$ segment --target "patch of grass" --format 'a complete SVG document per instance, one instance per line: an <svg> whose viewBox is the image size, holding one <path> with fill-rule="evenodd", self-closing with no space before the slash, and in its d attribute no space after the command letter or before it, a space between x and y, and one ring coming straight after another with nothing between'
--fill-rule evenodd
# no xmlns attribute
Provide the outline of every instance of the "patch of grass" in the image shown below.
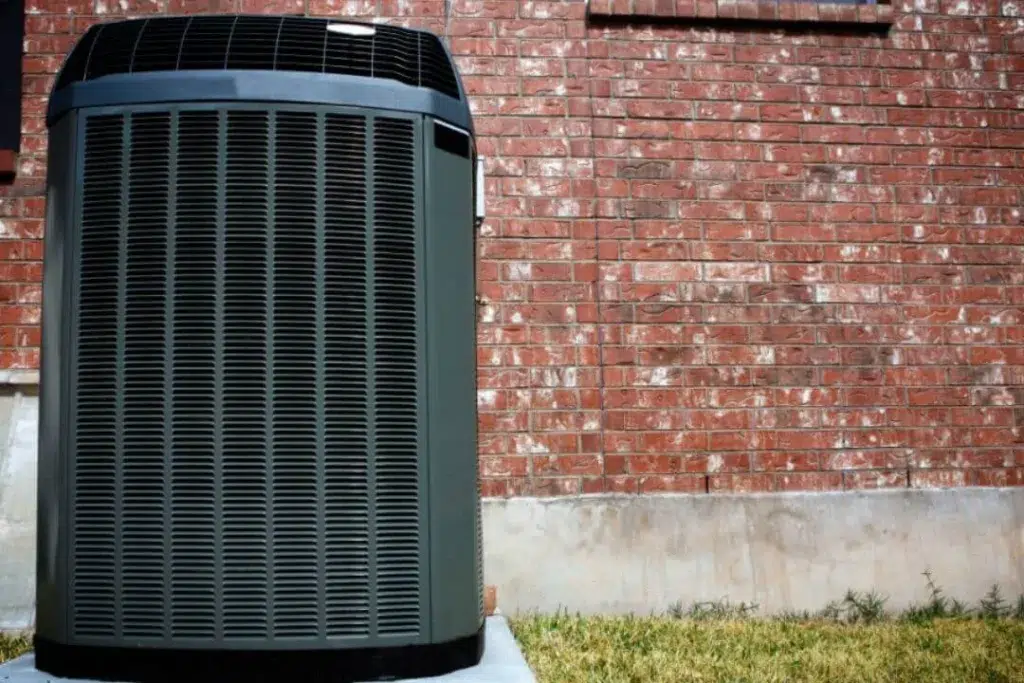
<svg viewBox="0 0 1024 683"><path fill-rule="evenodd" d="M27 652L31 649L31 640L30 636L17 634L8 634L0 633L0 663L17 657Z"/></svg>
<svg viewBox="0 0 1024 683"><path fill-rule="evenodd" d="M926 570L922 573L925 578L929 596L928 600L922 605L916 605L909 608L901 615L904 620L920 623L935 619L964 617L969 615L971 611L966 604L958 600L947 597L942 588L936 584L930 570Z"/></svg>
<svg viewBox="0 0 1024 683"><path fill-rule="evenodd" d="M1003 597L1000 588L997 583L993 585L980 602L980 613L983 618L994 619L1001 619L1011 615L1011 607Z"/></svg>
<svg viewBox="0 0 1024 683"><path fill-rule="evenodd" d="M512 627L540 683L751 682L848 682L1024 683L1024 623L1005 619L940 619L916 623L904 621L870 621L860 616L851 622L785 619L698 619L663 617L584 617L562 614L551 616L523 616L512 619ZM857 609L874 615L874 608L859 597Z"/></svg>
<svg viewBox="0 0 1024 683"><path fill-rule="evenodd" d="M845 622L870 624L885 620L888 615L885 609L887 598L874 591L864 593L848 590L841 603L835 606L827 606L823 612L823 617Z"/></svg>
<svg viewBox="0 0 1024 683"><path fill-rule="evenodd" d="M740 619L754 615L758 608L756 604L742 602L734 604L726 600L693 603L689 608L684 608L682 602L678 602L671 606L668 611L669 616L678 619L686 618L700 621L707 620Z"/></svg>

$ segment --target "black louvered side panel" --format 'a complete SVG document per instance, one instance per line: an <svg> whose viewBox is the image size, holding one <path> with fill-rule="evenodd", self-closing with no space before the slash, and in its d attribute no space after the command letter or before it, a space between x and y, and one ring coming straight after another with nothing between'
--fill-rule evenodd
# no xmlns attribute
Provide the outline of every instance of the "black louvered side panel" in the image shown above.
<svg viewBox="0 0 1024 683"><path fill-rule="evenodd" d="M413 124L408 120L377 118L374 125L373 208L374 215L373 238L374 366L375 507L377 602L378 629L381 634L405 634L418 632L420 603L419 462L417 301L417 209L415 175L417 157Z"/></svg>
<svg viewBox="0 0 1024 683"><path fill-rule="evenodd" d="M447 54L442 43L436 35L424 33L420 37L420 86L438 91L456 99L460 98L458 81L451 60Z"/></svg>
<svg viewBox="0 0 1024 683"><path fill-rule="evenodd" d="M276 116L275 146L273 262L273 321L272 398L273 558L275 635L291 637L316 637L318 626L320 576L319 549L320 504L317 460L322 457L318 435L322 415L319 410L317 317L318 239L317 186L318 164L318 121L315 113L281 112Z"/></svg>
<svg viewBox="0 0 1024 683"><path fill-rule="evenodd" d="M272 181L270 174L270 117L266 111L228 111L227 118L224 248L222 411L223 581L224 631L234 637L268 637L273 627L269 613L273 605L271 540L273 536L271 499L273 483L269 465L272 434L268 387L275 368L268 361L272 353L271 291L275 287L268 230L271 221Z"/></svg>
<svg viewBox="0 0 1024 683"><path fill-rule="evenodd" d="M146 20L129 20L102 25L88 57L85 75L85 79L90 80L113 74L127 73L131 71L132 58L138 41L140 32L145 24Z"/></svg>
<svg viewBox="0 0 1024 683"><path fill-rule="evenodd" d="M240 16L235 24L231 37L226 66L230 69L271 70L275 69L277 42L283 18L251 16Z"/></svg>
<svg viewBox="0 0 1024 683"><path fill-rule="evenodd" d="M326 634L330 637L357 636L370 632L370 530L369 451L370 447L368 351L367 212L367 143L366 118L328 114L326 119L324 168L325 172L324 221L324 310L325 362L324 395L326 417L324 460L325 514L325 584Z"/></svg>
<svg viewBox="0 0 1024 683"><path fill-rule="evenodd" d="M213 638L216 634L218 589L216 584L219 541L216 534L218 453L216 449L217 411L215 380L216 311L218 204L218 166L219 114L215 112L183 112L177 116L177 162L172 289L169 304L172 308L173 359L172 404L170 412L172 512L169 532L171 544L170 620L174 637Z"/></svg>
<svg viewBox="0 0 1024 683"><path fill-rule="evenodd" d="M418 87L420 70L419 33L379 25L376 30L373 46L374 69L372 74L376 77L394 80Z"/></svg>
<svg viewBox="0 0 1024 683"><path fill-rule="evenodd" d="M299 71L387 79L413 86L430 88L456 99L460 98L458 79L451 60L437 35L394 26L374 25L370 34L358 35L327 30L333 22L324 19L259 15L198 15L187 17L157 17L104 23L86 33L69 55L55 88L59 90L73 83L115 74L187 70L234 70Z"/></svg>
<svg viewBox="0 0 1024 683"><path fill-rule="evenodd" d="M124 344L122 491L122 567L123 634L127 637L162 637L163 631L165 568L165 478L168 472L165 466L165 363L168 224L170 167L170 117L169 113L135 114L130 118L129 186L128 213L125 227Z"/></svg>
<svg viewBox="0 0 1024 683"><path fill-rule="evenodd" d="M153 71L172 71L177 68L178 56L186 30L191 20L187 17L168 17L155 21L151 20L146 23L135 46L131 67L133 73Z"/></svg>
<svg viewBox="0 0 1024 683"><path fill-rule="evenodd" d="M230 16L211 16L209 17L192 17L184 36L177 59L177 69L185 70L224 69L227 62L227 55L232 34L237 18Z"/></svg>
<svg viewBox="0 0 1024 683"><path fill-rule="evenodd" d="M368 36L353 36L341 33L327 32L324 49L323 72L328 73L368 77L373 76L373 38Z"/></svg>
<svg viewBox="0 0 1024 683"><path fill-rule="evenodd" d="M285 17L277 40L276 69L286 71L324 72L325 47L328 36L326 29L326 20L316 20L303 18Z"/></svg>
<svg viewBox="0 0 1024 683"><path fill-rule="evenodd" d="M85 126L84 175L82 186L80 237L78 248L79 265L75 351L75 404L72 463L73 498L72 503L72 600L71 628L77 636L111 637L117 635L119 598L115 583L119 529L117 462L120 456L119 429L116 411L119 399L118 366L119 291L121 220L125 200L122 183L126 152L123 138L124 122L123 116L96 116L88 119Z"/></svg>
<svg viewBox="0 0 1024 683"><path fill-rule="evenodd" d="M54 87L54 91L62 89L73 83L85 80L87 62L101 28L101 25L93 25L82 36L68 55L61 69Z"/></svg>

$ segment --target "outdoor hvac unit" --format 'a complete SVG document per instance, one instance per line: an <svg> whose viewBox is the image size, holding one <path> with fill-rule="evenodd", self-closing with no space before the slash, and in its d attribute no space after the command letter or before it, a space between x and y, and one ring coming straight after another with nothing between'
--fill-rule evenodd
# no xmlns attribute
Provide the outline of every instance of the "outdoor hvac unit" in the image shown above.
<svg viewBox="0 0 1024 683"><path fill-rule="evenodd" d="M194 16L107 23L90 28L70 53L51 94L43 323L36 659L39 669L58 675L123 680L344 680L439 674L479 662L484 630L476 443L474 257L476 158L469 105L450 57L437 37L423 31L295 17Z"/></svg>

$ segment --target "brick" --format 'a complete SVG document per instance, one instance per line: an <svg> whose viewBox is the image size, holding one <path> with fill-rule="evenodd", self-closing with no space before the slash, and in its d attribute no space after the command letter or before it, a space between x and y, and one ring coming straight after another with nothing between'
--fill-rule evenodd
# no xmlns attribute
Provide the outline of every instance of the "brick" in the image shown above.
<svg viewBox="0 0 1024 683"><path fill-rule="evenodd" d="M543 476L562 475L568 475L601 474L602 466L599 456L579 454L577 455L543 456L536 456L532 457L534 474Z"/></svg>
<svg viewBox="0 0 1024 683"><path fill-rule="evenodd" d="M775 489L779 491L825 491L841 489L843 483L842 474L835 472L796 472L775 475Z"/></svg>
<svg viewBox="0 0 1024 683"><path fill-rule="evenodd" d="M769 273L767 265L754 263L705 263L703 267L703 276L706 281L731 281L754 282L763 282L767 281Z"/></svg>
<svg viewBox="0 0 1024 683"><path fill-rule="evenodd" d="M238 11L238 0L168 0L167 5L167 11L172 14L217 13L228 13ZM310 9L312 10L318 0L310 0Z"/></svg>
<svg viewBox="0 0 1024 683"><path fill-rule="evenodd" d="M910 470L910 487L915 488L951 488L965 486L968 484L967 473L962 470Z"/></svg>
<svg viewBox="0 0 1024 683"><path fill-rule="evenodd" d="M773 481L771 475L763 473L743 473L741 474L714 474L708 476L708 492L713 493L749 493L764 492L773 490Z"/></svg>
<svg viewBox="0 0 1024 683"><path fill-rule="evenodd" d="M704 493L707 489L706 477L699 475L659 475L657 476L644 476L639 478L638 487L640 493L672 492L677 493Z"/></svg>
<svg viewBox="0 0 1024 683"><path fill-rule="evenodd" d="M843 472L843 488L848 489L906 488L908 484L908 475L906 470L864 470L866 471Z"/></svg>
<svg viewBox="0 0 1024 683"><path fill-rule="evenodd" d="M1001 487L1014 486L1024 486L1024 467L1011 468L988 470L989 469L977 471L977 484L983 486L997 486Z"/></svg>

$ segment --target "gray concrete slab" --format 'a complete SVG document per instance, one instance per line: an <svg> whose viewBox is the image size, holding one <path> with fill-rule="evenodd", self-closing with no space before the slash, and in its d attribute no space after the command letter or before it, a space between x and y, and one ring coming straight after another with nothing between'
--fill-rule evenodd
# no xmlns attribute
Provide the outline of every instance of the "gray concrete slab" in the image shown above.
<svg viewBox="0 0 1024 683"><path fill-rule="evenodd" d="M476 666L438 677L397 680L392 683L535 683L536 679L526 662L513 636L506 619L500 615L487 618L484 655L480 663ZM53 677L37 670L34 663L34 655L28 654L0 666L0 683L97 683L84 679L69 679Z"/></svg>

